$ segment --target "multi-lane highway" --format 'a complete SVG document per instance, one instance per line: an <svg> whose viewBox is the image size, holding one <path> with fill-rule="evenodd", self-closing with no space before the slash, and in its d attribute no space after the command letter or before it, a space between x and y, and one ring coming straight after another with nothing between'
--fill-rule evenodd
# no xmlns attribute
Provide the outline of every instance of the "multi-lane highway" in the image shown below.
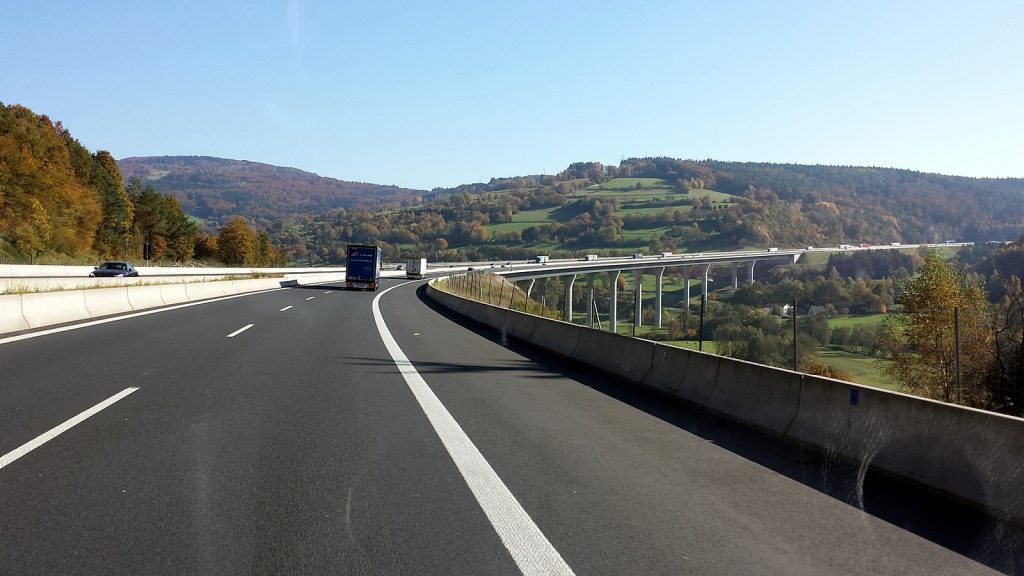
<svg viewBox="0 0 1024 576"><path fill-rule="evenodd" d="M1000 535L983 517L950 515L898 486L853 485L856 471L663 397L634 389L467 326L425 302L419 282L385 280L386 293L346 292L331 285L299 287L241 296L70 330L40 332L38 337L0 340L0 574L663 574L979 574L990 570L965 554L1010 571L1014 560L996 551Z"/></svg>

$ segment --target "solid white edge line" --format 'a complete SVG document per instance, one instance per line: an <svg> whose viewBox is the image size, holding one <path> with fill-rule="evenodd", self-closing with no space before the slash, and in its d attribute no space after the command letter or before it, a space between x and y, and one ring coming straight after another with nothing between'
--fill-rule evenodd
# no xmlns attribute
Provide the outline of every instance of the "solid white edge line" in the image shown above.
<svg viewBox="0 0 1024 576"><path fill-rule="evenodd" d="M118 321L190 307L218 302L231 299L245 297L277 291L292 289L285 287L233 295L186 303L137 312L98 320L94 320L57 328L53 328L5 338L0 338L0 345L6 344L28 339L45 336L68 331L75 330Z"/></svg>
<svg viewBox="0 0 1024 576"><path fill-rule="evenodd" d="M372 314L384 344L401 374L463 476L471 491L519 568L524 575L573 575L572 570L517 500L407 358L388 329L380 312L379 301L384 294L409 282L385 289L372 300Z"/></svg>
<svg viewBox="0 0 1024 576"><path fill-rule="evenodd" d="M90 417L139 389L138 387L130 387L86 410L28 442L0 457L0 470L16 460Z"/></svg>
<svg viewBox="0 0 1024 576"><path fill-rule="evenodd" d="M254 324L247 324L241 328L231 333L226 336L228 338L232 338L240 334L245 331L254 326Z"/></svg>
<svg viewBox="0 0 1024 576"><path fill-rule="evenodd" d="M279 310L281 312L283 312L293 308L292 304Z"/></svg>

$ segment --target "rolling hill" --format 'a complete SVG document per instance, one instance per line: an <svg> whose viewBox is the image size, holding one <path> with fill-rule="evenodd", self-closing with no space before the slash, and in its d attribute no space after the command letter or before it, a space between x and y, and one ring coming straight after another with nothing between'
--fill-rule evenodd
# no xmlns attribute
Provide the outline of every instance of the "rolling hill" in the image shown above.
<svg viewBox="0 0 1024 576"><path fill-rule="evenodd" d="M363 208L372 209L421 201L427 192L392 186L338 180L297 169L246 161L200 156L164 156L160 157L132 157L118 160L118 166L126 182L132 178L139 178L144 185L150 185L160 193L173 195L189 215L220 225L233 216L243 216L260 228L282 217L317 214L340 208Z"/></svg>
<svg viewBox="0 0 1024 576"><path fill-rule="evenodd" d="M442 259L513 259L541 253L569 256L587 253L628 254L638 251L696 251L756 247L855 244L924 243L956 240L976 242L1013 240L1024 234L1024 179L967 178L889 168L797 165L684 160L660 157L627 159L614 167L593 162L573 164L559 174L520 176L432 191L433 195L421 203L371 214L342 209L318 216L301 230L289 230L279 245L287 252L307 252L326 262L336 259L337 246L350 242L380 243L390 258L429 252Z"/></svg>

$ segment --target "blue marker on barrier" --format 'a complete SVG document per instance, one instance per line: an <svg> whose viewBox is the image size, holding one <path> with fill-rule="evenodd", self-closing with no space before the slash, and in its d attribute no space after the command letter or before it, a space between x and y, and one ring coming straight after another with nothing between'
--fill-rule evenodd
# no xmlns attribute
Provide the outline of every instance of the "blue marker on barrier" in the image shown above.
<svg viewBox="0 0 1024 576"><path fill-rule="evenodd" d="M850 404L855 406L858 404L859 396L859 390L855 389L850 389Z"/></svg>

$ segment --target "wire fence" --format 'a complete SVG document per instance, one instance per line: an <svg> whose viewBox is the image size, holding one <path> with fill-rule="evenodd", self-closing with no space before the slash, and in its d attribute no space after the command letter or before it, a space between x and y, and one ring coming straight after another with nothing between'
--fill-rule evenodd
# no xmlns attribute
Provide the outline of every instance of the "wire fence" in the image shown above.
<svg viewBox="0 0 1024 576"><path fill-rule="evenodd" d="M538 279L513 281L486 271L472 271L466 274L452 275L442 280L441 288L464 297L499 307L653 340L731 355L736 351L715 341L710 349L706 345L713 335L705 333L708 300L701 294L696 307L688 302L661 310L661 326L656 326L657 311L647 306L635 307L635 290L621 289L617 291L616 326L610 326L610 293L607 283L597 286L597 295L591 300L588 287L575 285L569 295L573 306L567 307L565 282ZM1024 415L1024 352L1024 328L1017 326L991 341L1000 343L1001 350L989 350L989 357L978 363L977 341L961 342L960 311L950 311L949 327L940 331L948 352L943 369L943 381L913 386L893 379L883 386L875 380L863 383L949 402L993 410L1015 415ZM789 326L781 341L790 349L780 354L777 349L775 360L763 363L796 370L854 380L841 370L832 370L817 356L823 349L839 349L831 335L848 333L821 326L824 316L817 322L810 314L799 314L800 302L795 299L784 307L784 316L778 320ZM884 377L882 368L894 360L877 342L879 330L875 329L859 336L876 339L870 343L853 340L866 354L859 355L876 363L875 378ZM921 372L928 374L934 366L922 365ZM985 364L985 370L979 373L980 364Z"/></svg>

